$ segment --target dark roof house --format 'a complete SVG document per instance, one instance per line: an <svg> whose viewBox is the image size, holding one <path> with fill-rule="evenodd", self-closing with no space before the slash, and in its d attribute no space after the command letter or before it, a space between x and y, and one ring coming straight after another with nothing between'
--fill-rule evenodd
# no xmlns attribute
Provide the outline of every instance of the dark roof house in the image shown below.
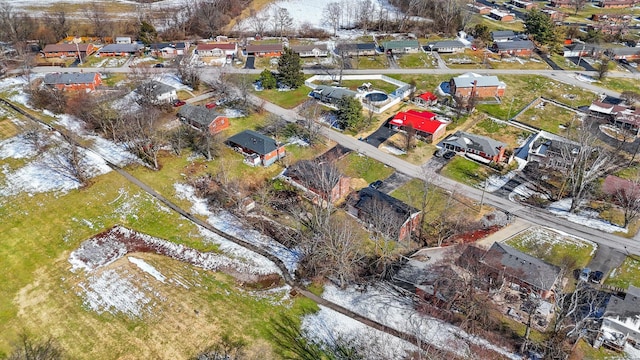
<svg viewBox="0 0 640 360"><path fill-rule="evenodd" d="M426 49L431 51L435 51L439 53L446 53L463 51L466 46L461 42L457 40L442 40L444 41L439 41L427 44Z"/></svg>
<svg viewBox="0 0 640 360"><path fill-rule="evenodd" d="M229 121L227 117L219 113L214 109L209 109L205 107L186 104L180 108L177 114L179 118L197 128L203 130L207 128L210 134L215 134L220 132L229 127Z"/></svg>
<svg viewBox="0 0 640 360"><path fill-rule="evenodd" d="M335 105L340 100L344 97L355 97L358 93L349 89L345 88L334 87L326 85L319 85L308 95L322 102Z"/></svg>
<svg viewBox="0 0 640 360"><path fill-rule="evenodd" d="M459 131L455 133L450 135L438 144L439 147L458 152L462 152L472 156L469 157L475 158L474 155L484 159L496 162L503 160L506 144L487 137Z"/></svg>
<svg viewBox="0 0 640 360"><path fill-rule="evenodd" d="M411 52L417 52L420 48L420 43L416 40L390 40L392 41L387 41L382 44L382 46L386 52L390 51L398 53Z"/></svg>
<svg viewBox="0 0 640 360"><path fill-rule="evenodd" d="M516 35L514 31L508 30L500 30L496 31L492 31L491 33L491 37L494 42L509 41L516 37Z"/></svg>
<svg viewBox="0 0 640 360"><path fill-rule="evenodd" d="M636 343L640 343L640 288L630 285L626 293L623 297L612 295L607 305L601 327L602 333L608 333L619 334L625 342L628 339Z"/></svg>
<svg viewBox="0 0 640 360"><path fill-rule="evenodd" d="M89 72L85 73L50 73L45 75L43 82L45 85L57 88L61 90L87 90L85 91L95 90L102 82L101 75L98 73L92 73Z"/></svg>
<svg viewBox="0 0 640 360"><path fill-rule="evenodd" d="M324 161L318 159L313 160L301 160L286 169L284 176L286 180L301 188L307 193L312 195L314 202L320 199L333 203L337 201L349 193L350 185L350 179L342 174L330 160Z"/></svg>
<svg viewBox="0 0 640 360"><path fill-rule="evenodd" d="M246 161L252 165L259 165L268 166L272 164L277 160L285 156L284 145L271 138L251 130L245 130L228 138L228 144L239 149L247 156Z"/></svg>

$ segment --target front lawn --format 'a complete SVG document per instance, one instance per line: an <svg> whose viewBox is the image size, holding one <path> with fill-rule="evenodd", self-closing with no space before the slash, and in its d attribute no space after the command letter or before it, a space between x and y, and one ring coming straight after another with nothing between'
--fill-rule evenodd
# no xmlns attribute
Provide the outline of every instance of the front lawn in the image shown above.
<svg viewBox="0 0 640 360"><path fill-rule="evenodd" d="M519 146L521 140L525 139L531 134L528 132L510 125L508 123L495 121L489 118L485 118L474 125L469 131L471 133L488 137L507 144L507 148L513 149Z"/></svg>
<svg viewBox="0 0 640 360"><path fill-rule="evenodd" d="M604 77L606 78L597 82L598 86L600 86L618 92L630 91L639 92L640 86L637 80L613 77Z"/></svg>
<svg viewBox="0 0 640 360"><path fill-rule="evenodd" d="M570 270L577 268L583 268L590 262L595 250L595 245L570 236L555 232L549 229L539 227L535 227L524 232L506 241L506 244L532 256L554 265L561 267L566 267Z"/></svg>
<svg viewBox="0 0 640 360"><path fill-rule="evenodd" d="M461 183L472 186L477 186L487 179L494 171L486 166L466 158L462 155L456 156L448 162L441 171L442 175Z"/></svg>
<svg viewBox="0 0 640 360"><path fill-rule="evenodd" d="M548 64L544 61L537 55L533 55L529 58L509 57L502 59L496 59L488 61L491 67L495 69L521 69L525 68L528 70L549 70L551 69Z"/></svg>
<svg viewBox="0 0 640 360"><path fill-rule="evenodd" d="M437 61L435 57L427 53L421 52L417 52L419 53L399 55L397 61L400 68L437 68Z"/></svg>
<svg viewBox="0 0 640 360"><path fill-rule="evenodd" d="M574 63L563 56L564 55L554 53L550 55L550 58L553 62L564 70L584 70L583 66L579 66Z"/></svg>
<svg viewBox="0 0 640 360"><path fill-rule="evenodd" d="M260 91L254 91L254 94L263 99L267 101L275 104L284 108L291 109L301 104L308 99L308 95L311 89L303 85L296 89L288 91L279 91L276 89L272 89Z"/></svg>
<svg viewBox="0 0 640 360"><path fill-rule="evenodd" d="M356 152L351 152L337 163L338 168L347 176L354 178L362 178L368 183L381 179L384 179L390 176L394 171L394 169L376 160L364 155L361 155Z"/></svg>
<svg viewBox="0 0 640 360"><path fill-rule="evenodd" d="M575 112L566 109L549 102L541 102L537 105L531 107L519 115L516 119L518 121L555 134L563 135L571 125L573 121L577 122L576 118L577 116Z"/></svg>
<svg viewBox="0 0 640 360"><path fill-rule="evenodd" d="M350 62L353 69L385 69L389 67L389 63L387 57L383 55L377 55L375 56L364 56L354 57L350 58Z"/></svg>
<svg viewBox="0 0 640 360"><path fill-rule="evenodd" d="M640 287L640 258L633 256L628 256L622 264L621 266L613 270L605 282L604 284L624 289L627 289L631 285L638 287Z"/></svg>

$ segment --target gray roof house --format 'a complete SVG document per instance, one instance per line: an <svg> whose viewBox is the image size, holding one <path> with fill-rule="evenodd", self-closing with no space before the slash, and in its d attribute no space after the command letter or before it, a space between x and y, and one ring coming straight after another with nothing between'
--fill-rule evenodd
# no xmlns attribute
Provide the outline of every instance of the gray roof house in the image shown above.
<svg viewBox="0 0 640 360"><path fill-rule="evenodd" d="M334 52L338 55L346 55L350 56L363 55L367 56L376 55L377 51L377 47L375 43L340 43L335 47Z"/></svg>
<svg viewBox="0 0 640 360"><path fill-rule="evenodd" d="M121 56L134 55L141 51L144 47L143 45L136 43L131 43L129 44L109 44L105 46L98 51L98 56Z"/></svg>
<svg viewBox="0 0 640 360"><path fill-rule="evenodd" d="M179 109L177 116L183 121L199 129L203 130L207 129L211 134L215 134L225 129L229 126L229 121L227 117L219 113L214 109L209 109L205 107L186 104Z"/></svg>
<svg viewBox="0 0 640 360"><path fill-rule="evenodd" d="M459 52L464 51L466 46L460 41L456 40L446 40L440 41L430 43L426 45L425 50L431 51L435 51L439 53L446 53Z"/></svg>
<svg viewBox="0 0 640 360"><path fill-rule="evenodd" d="M535 47L534 43L529 40L518 40L514 41L503 41L494 43L494 47L495 51L499 53L506 52L510 52L515 50L520 51L532 51Z"/></svg>
<svg viewBox="0 0 640 360"><path fill-rule="evenodd" d="M338 101L344 97L355 97L358 93L349 89L345 88L334 87L326 85L319 85L308 95L324 103L335 105Z"/></svg>
<svg viewBox="0 0 640 360"><path fill-rule="evenodd" d="M89 84L94 82L94 78L97 73L47 73L44 78L44 85L71 84Z"/></svg>
<svg viewBox="0 0 640 360"><path fill-rule="evenodd" d="M272 164L277 160L285 156L285 150L284 145L269 137L251 130L245 130L228 138L226 143L242 152L246 156L245 161L247 163L254 166L259 165L268 166Z"/></svg>
<svg viewBox="0 0 640 360"><path fill-rule="evenodd" d="M482 136L459 131L450 135L439 143L437 147L453 151L465 153L472 158L480 157L483 162L490 161L498 162L503 160L506 144L483 136Z"/></svg>
<svg viewBox="0 0 640 360"><path fill-rule="evenodd" d="M164 103L168 103L173 101L177 99L177 93L175 88L169 85L159 82L155 80L151 80L141 84L136 88L136 92L141 96L145 98L152 103L157 104Z"/></svg>
<svg viewBox="0 0 640 360"><path fill-rule="evenodd" d="M602 321L601 330L607 339L606 334L611 334L611 338L619 338L625 340L619 345L624 345L624 341L630 339L636 343L640 343L640 288L630 285L624 297L612 295L607 305Z"/></svg>
<svg viewBox="0 0 640 360"><path fill-rule="evenodd" d="M491 37L493 42L500 42L509 41L516 37L516 35L514 31L508 30L499 30L497 31L492 31L491 33Z"/></svg>

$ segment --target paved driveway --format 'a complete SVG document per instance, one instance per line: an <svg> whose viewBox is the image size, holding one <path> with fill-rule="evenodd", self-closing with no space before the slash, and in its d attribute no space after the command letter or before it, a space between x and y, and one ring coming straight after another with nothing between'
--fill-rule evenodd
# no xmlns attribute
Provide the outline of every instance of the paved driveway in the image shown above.
<svg viewBox="0 0 640 360"><path fill-rule="evenodd" d="M254 64L255 66L255 57L253 56L248 56L244 67L246 69L255 69Z"/></svg>
<svg viewBox="0 0 640 360"><path fill-rule="evenodd" d="M599 245L596 251L595 255L589 263L588 266L592 271L602 271L607 277L610 271L620 266L626 257L626 255L619 251L615 250L608 246Z"/></svg>
<svg viewBox="0 0 640 360"><path fill-rule="evenodd" d="M396 131L388 127L388 119L375 132L365 139L366 142L375 147L379 147L380 145L396 133Z"/></svg>
<svg viewBox="0 0 640 360"><path fill-rule="evenodd" d="M389 194L403 185L413 178L409 176L398 172L395 172L387 178L383 180L383 184L378 190L387 194Z"/></svg>

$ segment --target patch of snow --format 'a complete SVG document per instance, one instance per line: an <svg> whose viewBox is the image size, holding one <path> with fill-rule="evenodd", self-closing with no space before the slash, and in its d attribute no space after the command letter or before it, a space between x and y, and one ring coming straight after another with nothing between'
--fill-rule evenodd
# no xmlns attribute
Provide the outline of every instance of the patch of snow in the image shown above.
<svg viewBox="0 0 640 360"><path fill-rule="evenodd" d="M516 171L511 171L504 175L492 175L486 180L482 183L481 187L485 187L484 188L486 192L495 192L501 188L512 179L516 175Z"/></svg>
<svg viewBox="0 0 640 360"><path fill-rule="evenodd" d="M224 110L224 115L228 118L236 118L243 117L246 115L240 111L240 110L235 109L231 109L227 108L225 109Z"/></svg>
<svg viewBox="0 0 640 360"><path fill-rule="evenodd" d="M64 114L60 114L58 115L53 115L56 119L55 123L60 125L71 131L75 134L81 136L86 134L85 126L84 122L70 115Z"/></svg>
<svg viewBox="0 0 640 360"><path fill-rule="evenodd" d="M155 278L157 280L163 283L165 283L165 276L160 273L156 268L144 261L144 260L133 257L128 257L129 261L134 264L143 271L149 274Z"/></svg>
<svg viewBox="0 0 640 360"><path fill-rule="evenodd" d="M194 91L190 86L184 85L180 79L177 74L166 73L160 74L155 76L153 79L157 81L173 87L179 90Z"/></svg>
<svg viewBox="0 0 640 360"><path fill-rule="evenodd" d="M32 142L26 139L22 133L14 137L6 139L0 142L0 159L12 158L16 159L27 158L31 158L37 154L37 150Z"/></svg>
<svg viewBox="0 0 640 360"><path fill-rule="evenodd" d="M418 351L416 346L408 342L381 331L372 328L362 323L326 307L320 305L320 310L314 314L308 315L303 318L301 328L307 335L311 341L324 343L332 345L339 343L345 343L361 352L366 359L373 359L377 358L381 359L398 360L406 359L409 353Z"/></svg>
<svg viewBox="0 0 640 360"><path fill-rule="evenodd" d="M517 355L496 346L481 338L467 333L457 327L434 318L424 316L414 309L413 301L409 298L404 298L388 289L373 285L363 292L353 288L341 290L332 285L327 285L322 297L359 314L398 330L418 336L426 343L432 344L437 347L451 351L462 356L468 355L469 349L467 342L473 343L497 352L510 359L522 359Z"/></svg>
<svg viewBox="0 0 640 360"><path fill-rule="evenodd" d="M589 210L580 210L576 213L569 212L571 204L571 198L565 198L550 204L547 208L549 211L557 216L564 218L572 222L576 223L595 229L610 233L619 232L627 233L627 229L611 223L600 218L597 212Z"/></svg>
<svg viewBox="0 0 640 360"><path fill-rule="evenodd" d="M406 155L406 151L404 151L398 148L391 146L390 146L385 145L381 147L382 149L383 150L391 154L396 155Z"/></svg>
<svg viewBox="0 0 640 360"><path fill-rule="evenodd" d="M92 136L94 135L86 137L93 141L91 148L102 157L110 162L122 167L134 163L140 163L140 159L127 150L124 145L114 143L99 136Z"/></svg>

